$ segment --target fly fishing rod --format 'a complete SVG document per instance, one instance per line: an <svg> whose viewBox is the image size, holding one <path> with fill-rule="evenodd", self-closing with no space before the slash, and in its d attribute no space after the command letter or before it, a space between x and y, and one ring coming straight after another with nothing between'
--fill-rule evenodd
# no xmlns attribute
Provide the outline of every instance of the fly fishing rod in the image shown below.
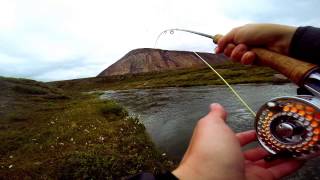
<svg viewBox="0 0 320 180"><path fill-rule="evenodd" d="M309 92L308 95L287 96L274 98L263 104L258 111L255 118L255 128L258 140L261 146L271 154L265 160L271 160L283 157L292 157L306 159L314 156L320 153L320 71L317 65L309 63L296 59L271 51L261 48L253 48L249 50L256 54L257 58L256 64L270 67L284 75L289 79L300 87L305 89ZM211 35L199 32L183 29L169 29L162 32L159 36L164 33L169 31L171 34L175 31L181 31L195 34L212 39L215 45L223 35Z"/></svg>

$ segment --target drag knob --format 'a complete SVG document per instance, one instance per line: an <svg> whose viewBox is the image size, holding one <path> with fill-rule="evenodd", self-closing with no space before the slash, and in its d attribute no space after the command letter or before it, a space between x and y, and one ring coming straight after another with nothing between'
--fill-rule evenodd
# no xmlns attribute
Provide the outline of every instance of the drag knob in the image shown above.
<svg viewBox="0 0 320 180"><path fill-rule="evenodd" d="M276 128L276 135L279 137L287 138L291 138L293 136L297 135L301 135L305 129L301 126L286 122L282 122L284 123L280 123Z"/></svg>

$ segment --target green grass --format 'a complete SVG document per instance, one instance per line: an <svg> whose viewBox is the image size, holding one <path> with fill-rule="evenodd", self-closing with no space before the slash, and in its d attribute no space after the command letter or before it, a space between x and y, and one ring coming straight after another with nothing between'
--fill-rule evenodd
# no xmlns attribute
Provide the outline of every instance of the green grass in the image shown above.
<svg viewBox="0 0 320 180"><path fill-rule="evenodd" d="M200 85L220 85L224 83L208 68L201 69L184 69L161 72L156 72L137 74L124 75L120 76L100 77L72 80L52 82L51 84L66 90L76 90L85 91L100 90L119 89L142 88L150 88L173 87L202 86ZM270 68L254 66L246 66L236 63L228 63L213 66L230 84L253 83L282 83L289 82L286 80L282 81L273 79L276 72Z"/></svg>
<svg viewBox="0 0 320 180"><path fill-rule="evenodd" d="M137 118L128 116L127 110L111 100L99 100L96 94L82 94L76 91L64 91L58 88L39 82L22 79L5 78L1 77L0 82L2 89L0 99L0 115L0 177L6 179L98 179L117 179L135 174L141 171L157 172L166 169L172 169L175 163L164 157L157 150L147 134L144 127Z"/></svg>
<svg viewBox="0 0 320 180"><path fill-rule="evenodd" d="M102 114L110 120L114 120L128 116L128 111L126 110L121 106L114 101L107 101L103 103L103 104L100 108Z"/></svg>

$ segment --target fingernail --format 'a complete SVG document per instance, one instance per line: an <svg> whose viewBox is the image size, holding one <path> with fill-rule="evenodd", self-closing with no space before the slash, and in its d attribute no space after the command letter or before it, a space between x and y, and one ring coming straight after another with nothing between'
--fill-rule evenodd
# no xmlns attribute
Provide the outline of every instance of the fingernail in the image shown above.
<svg viewBox="0 0 320 180"><path fill-rule="evenodd" d="M216 110L217 108L221 108L221 105L217 103L212 103L210 106L212 110Z"/></svg>
<svg viewBox="0 0 320 180"><path fill-rule="evenodd" d="M223 106L217 103L213 103L210 105L210 109L211 113L213 113L212 115L219 117L221 119L225 120L226 116L227 115L225 110L224 110Z"/></svg>
<svg viewBox="0 0 320 180"><path fill-rule="evenodd" d="M220 49L219 47L216 47L215 50L216 53L219 53Z"/></svg>

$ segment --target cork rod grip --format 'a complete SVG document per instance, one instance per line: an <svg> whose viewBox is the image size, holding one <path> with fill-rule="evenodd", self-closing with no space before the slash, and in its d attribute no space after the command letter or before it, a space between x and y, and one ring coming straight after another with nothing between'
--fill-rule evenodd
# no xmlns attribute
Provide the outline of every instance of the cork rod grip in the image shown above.
<svg viewBox="0 0 320 180"><path fill-rule="evenodd" d="M302 86L305 78L311 71L317 68L317 65L309 63L296 59L287 56L271 51L261 48L252 48L251 51L252 51L257 55L257 59L255 63L255 64L264 66L268 66L284 75L289 79L295 83L300 86ZM214 35L213 38L214 43L217 43L218 41L222 36L223 35Z"/></svg>

